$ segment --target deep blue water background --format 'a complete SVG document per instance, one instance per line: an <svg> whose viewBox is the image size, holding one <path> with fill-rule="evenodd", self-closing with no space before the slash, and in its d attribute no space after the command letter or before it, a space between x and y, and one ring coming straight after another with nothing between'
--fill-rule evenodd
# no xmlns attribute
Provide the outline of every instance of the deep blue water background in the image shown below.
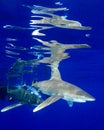
<svg viewBox="0 0 104 130"><path fill-rule="evenodd" d="M44 39L46 40L55 39L59 40L62 43L85 43L90 44L92 48L88 49L72 50L67 51L71 54L71 58L64 61L60 64L60 71L64 80L79 86L88 92L96 98L96 102L89 102L82 104L78 103L74 103L73 107L70 109L65 101L61 100L42 110L36 113L32 112L34 106L28 106L26 105L12 110L4 113L0 113L0 130L31 130L91 130L103 130L104 128L104 83L103 85L104 78L103 74L104 70L103 65L104 67L104 8L104 4L103 0L89 0L85 1L81 0L78 1L74 0L61 0L61 1L65 7L69 8L69 11L64 15L67 15L69 19L80 21L84 25L88 25L92 27L92 31L80 31L64 29L55 29L48 31L47 35ZM5 40L8 37L14 37L19 39L18 45L22 45L26 47L31 46L29 44L34 45L33 41L31 37L31 31L11 30L6 30L2 27L7 24L19 26L29 27L29 22L31 14L30 10L21 6L23 4L33 5L34 4L51 7L59 7L54 5L55 0L38 0L34 1L24 0L0 0L0 84L6 85L6 74L11 65L14 61L13 59L9 59L5 56L4 51L6 43ZM40 67L40 79L47 78L49 75L45 73L44 67ZM0 101L0 110L4 106L9 103L5 101ZM92 35L87 39L84 34L89 33Z"/></svg>

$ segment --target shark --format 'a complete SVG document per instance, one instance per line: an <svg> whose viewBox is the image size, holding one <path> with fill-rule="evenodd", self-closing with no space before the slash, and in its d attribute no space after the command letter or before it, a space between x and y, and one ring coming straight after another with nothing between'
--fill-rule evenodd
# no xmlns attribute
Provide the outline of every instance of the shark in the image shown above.
<svg viewBox="0 0 104 130"><path fill-rule="evenodd" d="M1 112L6 112L7 111L23 105L27 104L36 106L43 102L43 100L36 90L34 90L35 92L34 94L32 89L32 92L31 92L25 88L23 87L22 87L17 89L13 89L11 88L7 89L7 94L10 98L11 101L16 99L17 101L18 99L18 102L5 107L2 109L1 108Z"/></svg>
<svg viewBox="0 0 104 130"><path fill-rule="evenodd" d="M34 112L35 112L42 109L43 108L59 100L59 99L63 99L66 100L70 107L73 105L73 102L80 102L80 103L88 101L94 101L95 99L95 98L77 86L75 85L62 80L62 79L59 73L57 73L57 69L56 68L53 70L56 70L51 78L48 80L41 81L34 84L32 85L34 86L40 91L44 94L51 96L48 98L36 107L33 111Z"/></svg>
<svg viewBox="0 0 104 130"><path fill-rule="evenodd" d="M35 38L37 40L43 44L44 45L48 47L50 47L51 55L50 57L46 59L46 58L42 60L42 63L49 63L51 68L51 76L49 80L40 81L32 84L34 85L31 85L36 88L44 94L51 96L48 98L36 107L33 111L34 112L36 112L44 108L61 99L65 99L63 100L67 101L68 105L71 107L73 106L73 102L84 103L82 102L91 101L95 101L95 98L79 87L71 83L64 81L61 76L59 69L58 70L59 64L62 60L67 58L68 57L61 58L59 57L63 56L65 50L74 48L73 49L85 47L85 48L89 48L90 47L86 44L82 45L84 44L74 45L76 44L61 44L54 41L50 43L42 41L42 40ZM41 63L41 60L40 61Z"/></svg>

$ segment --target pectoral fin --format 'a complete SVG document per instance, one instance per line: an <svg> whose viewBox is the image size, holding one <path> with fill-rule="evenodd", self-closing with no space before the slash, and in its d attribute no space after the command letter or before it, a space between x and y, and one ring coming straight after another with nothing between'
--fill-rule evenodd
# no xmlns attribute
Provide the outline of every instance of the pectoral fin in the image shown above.
<svg viewBox="0 0 104 130"><path fill-rule="evenodd" d="M60 99L62 98L56 95L54 96L52 96L48 98L34 109L33 112L39 111L40 110L46 107Z"/></svg>
<svg viewBox="0 0 104 130"><path fill-rule="evenodd" d="M71 101L67 101L67 102L70 108L71 107L73 106L73 102Z"/></svg>
<svg viewBox="0 0 104 130"><path fill-rule="evenodd" d="M9 106L5 107L0 111L3 112L4 112L12 109L23 105L22 103L15 103L17 104L13 104Z"/></svg>

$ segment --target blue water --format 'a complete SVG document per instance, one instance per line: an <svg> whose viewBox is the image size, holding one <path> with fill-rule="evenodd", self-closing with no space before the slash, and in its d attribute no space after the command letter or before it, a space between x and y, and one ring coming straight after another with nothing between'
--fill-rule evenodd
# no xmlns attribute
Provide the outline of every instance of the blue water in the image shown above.
<svg viewBox="0 0 104 130"><path fill-rule="evenodd" d="M103 83L104 78L103 74L104 68L103 69L104 63L104 35L103 37L104 31L103 27L104 19L104 9L103 11L104 4L103 0L99 1L100 0L89 0L85 1L81 0L78 1L74 0L59 0L64 5L55 5L56 0L38 0L34 1L24 0L0 0L0 86L6 86L8 81L6 77L9 70L11 66L15 63L16 59L7 57L5 51L5 47L9 42L6 41L7 38L12 38L19 39L15 43L16 46L22 46L28 48L36 44L31 35L32 30L24 30L8 29L4 29L3 26L7 25L20 26L28 28L29 26L29 22L31 18L31 13L30 9L23 7L22 4L29 5L37 5L51 7L65 7L69 8L69 11L61 13L64 15L68 15L68 19L80 21L83 25L92 27L92 30L88 31L81 31L77 30L67 29L53 28L55 29L44 31L47 35L42 39L46 40L55 39L63 43L87 43L92 47L88 49L71 50L67 50L71 57L71 58L65 60L61 62L59 68L62 75L62 79L66 81L74 84L80 87L95 97L96 101L92 102L82 103L74 103L73 107L70 108L64 100L60 100L51 105L44 109L36 113L32 113L34 106L25 105L21 107L8 111L4 113L0 113L0 130L32 130L103 130L104 128L103 122L104 122L104 112L103 90L104 92ZM38 80L49 79L50 75L50 69L42 64L38 69ZM33 58L33 57L29 55L24 51L19 51L20 56L23 60L27 60ZM0 101L0 109L9 104L7 100L2 100L4 101ZM30 82L27 75L25 78L26 82ZM90 34L90 37L85 37L85 34Z"/></svg>

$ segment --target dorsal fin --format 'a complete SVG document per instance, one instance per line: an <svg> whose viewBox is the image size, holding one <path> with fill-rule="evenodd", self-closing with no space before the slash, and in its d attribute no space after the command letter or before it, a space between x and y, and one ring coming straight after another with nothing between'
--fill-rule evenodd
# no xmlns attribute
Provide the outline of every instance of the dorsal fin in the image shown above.
<svg viewBox="0 0 104 130"><path fill-rule="evenodd" d="M51 76L50 80L56 79L57 80L62 80L61 77L61 76L60 72L58 68L59 64L58 62L55 62L51 64Z"/></svg>

